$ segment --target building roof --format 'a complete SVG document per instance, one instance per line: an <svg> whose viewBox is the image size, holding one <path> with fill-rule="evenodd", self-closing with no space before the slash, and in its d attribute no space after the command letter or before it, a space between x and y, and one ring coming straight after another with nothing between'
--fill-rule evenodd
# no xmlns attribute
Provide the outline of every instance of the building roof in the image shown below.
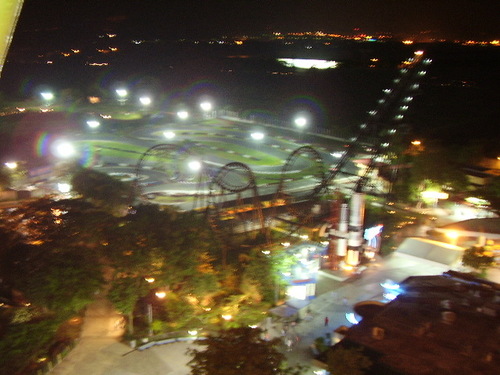
<svg viewBox="0 0 500 375"><path fill-rule="evenodd" d="M358 344L377 354L377 363L401 374L415 375L438 374L442 375L451 374L491 375L500 373L500 285L471 277L452 271L440 275L432 276L411 276L400 285L404 291L371 319L364 319L348 331L345 340Z"/></svg>
<svg viewBox="0 0 500 375"><path fill-rule="evenodd" d="M500 218L483 218L479 219L472 219L449 224L436 228L437 230L441 229L446 230L452 230L464 232L472 232L482 234L493 234L500 235Z"/></svg>

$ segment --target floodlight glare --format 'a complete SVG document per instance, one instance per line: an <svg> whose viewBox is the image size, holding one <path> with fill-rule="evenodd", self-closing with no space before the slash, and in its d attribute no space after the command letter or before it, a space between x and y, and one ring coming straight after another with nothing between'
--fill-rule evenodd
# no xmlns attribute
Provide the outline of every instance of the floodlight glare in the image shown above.
<svg viewBox="0 0 500 375"><path fill-rule="evenodd" d="M210 111L212 108L212 104L209 102L204 102L200 103L200 108L204 111Z"/></svg>
<svg viewBox="0 0 500 375"><path fill-rule="evenodd" d="M307 119L304 117L299 117L295 119L295 125L298 127L302 128L306 126L307 124Z"/></svg>
<svg viewBox="0 0 500 375"><path fill-rule="evenodd" d="M75 155L76 151L73 145L70 143L66 141L61 141L54 145L54 150L53 152L55 156L63 158L68 158L74 155Z"/></svg>
<svg viewBox="0 0 500 375"><path fill-rule="evenodd" d="M39 94L41 95L43 100L48 101L50 101L54 99L54 94L51 92L43 92Z"/></svg>
<svg viewBox="0 0 500 375"><path fill-rule="evenodd" d="M145 106L149 106L150 105L152 101L150 97L140 97L140 99L139 100L141 104Z"/></svg>
<svg viewBox="0 0 500 375"><path fill-rule="evenodd" d="M186 111L182 110L177 112L177 116L182 120L184 120L188 118L189 117L189 113Z"/></svg>
<svg viewBox="0 0 500 375"><path fill-rule="evenodd" d="M127 96L128 95L128 91L125 89L116 89L115 91L117 95L121 98L123 98Z"/></svg>
<svg viewBox="0 0 500 375"><path fill-rule="evenodd" d="M94 129L99 127L100 126L100 122L96 120L89 120L88 119L87 124L89 127Z"/></svg>
<svg viewBox="0 0 500 375"><path fill-rule="evenodd" d="M171 131L164 131L163 134L166 139L173 139L175 136L176 135L175 132Z"/></svg>
<svg viewBox="0 0 500 375"><path fill-rule="evenodd" d="M188 167L193 171L199 171L201 169L202 165L200 161L195 160L188 162Z"/></svg>
<svg viewBox="0 0 500 375"><path fill-rule="evenodd" d="M252 139L256 140L260 140L264 139L264 134L261 132L255 132L251 133L251 135Z"/></svg>

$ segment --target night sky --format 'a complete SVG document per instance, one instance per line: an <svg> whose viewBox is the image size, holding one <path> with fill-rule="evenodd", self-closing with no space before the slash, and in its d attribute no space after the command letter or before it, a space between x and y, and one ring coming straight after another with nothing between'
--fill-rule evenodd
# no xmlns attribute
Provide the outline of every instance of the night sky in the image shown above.
<svg viewBox="0 0 500 375"><path fill-rule="evenodd" d="M227 35L254 35L269 31L294 32L319 30L331 33L351 33L357 28L366 33L387 32L408 34L429 31L446 38L479 39L500 38L500 27L498 21L500 10L500 1L496 0L257 0L250 1L232 0L25 0L18 30L41 30L57 27L64 29L67 37L74 37L106 27L117 32L175 38L205 37Z"/></svg>

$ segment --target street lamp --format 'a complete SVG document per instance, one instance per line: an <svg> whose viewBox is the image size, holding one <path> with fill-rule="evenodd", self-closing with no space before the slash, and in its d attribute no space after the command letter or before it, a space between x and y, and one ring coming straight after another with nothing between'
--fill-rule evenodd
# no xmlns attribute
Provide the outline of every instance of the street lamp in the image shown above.
<svg viewBox="0 0 500 375"><path fill-rule="evenodd" d="M177 115L180 120L185 120L189 117L189 113L185 110L181 110L177 112Z"/></svg>
<svg viewBox="0 0 500 375"><path fill-rule="evenodd" d="M143 96L139 98L140 103L145 107L151 105L152 101L152 99L148 96Z"/></svg>
<svg viewBox="0 0 500 375"><path fill-rule="evenodd" d="M118 97L118 102L122 105L124 105L127 99L128 93L129 92L125 89L123 88L119 88L115 90L115 91Z"/></svg>
<svg viewBox="0 0 500 375"><path fill-rule="evenodd" d="M147 314L149 329L149 336L152 336L153 332L152 326L153 320L153 306L151 302L150 301L147 305ZM159 299L161 300L165 298L166 296L166 291L159 290L155 292L155 296Z"/></svg>
<svg viewBox="0 0 500 375"><path fill-rule="evenodd" d="M200 161L196 160L191 160L193 161L189 161L188 165L189 169L195 172L200 171L202 167L202 163Z"/></svg>
<svg viewBox="0 0 500 375"><path fill-rule="evenodd" d="M67 141L59 141L54 144L53 149L53 154L58 157L63 158L69 158L75 155L76 153L75 146L74 148L73 144Z"/></svg>
<svg viewBox="0 0 500 375"><path fill-rule="evenodd" d="M163 134L165 138L170 140L171 139L175 138L176 135L175 132L171 131L164 131Z"/></svg>
<svg viewBox="0 0 500 375"><path fill-rule="evenodd" d="M98 128L100 126L100 122L96 120L89 120L86 122L89 127L89 128L94 129Z"/></svg>
<svg viewBox="0 0 500 375"><path fill-rule="evenodd" d="M72 186L70 184L66 183L58 183L57 186L59 192L65 194L69 193L71 190Z"/></svg>
<svg viewBox="0 0 500 375"><path fill-rule="evenodd" d="M301 116L296 118L295 118L294 122L297 127L301 129L305 128L307 124L307 119L305 117Z"/></svg>
<svg viewBox="0 0 500 375"><path fill-rule="evenodd" d="M207 112L211 110L212 110L212 104L209 102L205 101L201 103L200 102L200 106L203 111Z"/></svg>
<svg viewBox="0 0 500 375"><path fill-rule="evenodd" d="M212 103L211 103L207 101L204 101L200 103L200 107L203 112L205 117L208 118L210 118L211 117L209 113L212 109L213 108Z"/></svg>
<svg viewBox="0 0 500 375"><path fill-rule="evenodd" d="M44 101L49 102L53 100L54 98L54 94L51 92L41 92L41 96Z"/></svg>
<svg viewBox="0 0 500 375"><path fill-rule="evenodd" d="M261 132L257 132L259 131L255 132L252 132L251 134L251 138L257 141L263 140L265 136L265 134Z"/></svg>
<svg viewBox="0 0 500 375"><path fill-rule="evenodd" d="M41 92L40 94L44 103L47 108L44 110L42 110L43 112L48 111L48 107L52 104L51 103L54 99L54 95L53 93L48 91L43 91L45 92Z"/></svg>
<svg viewBox="0 0 500 375"><path fill-rule="evenodd" d="M13 161L9 162L5 162L4 164L7 168L12 170L17 168L18 164L17 162Z"/></svg>

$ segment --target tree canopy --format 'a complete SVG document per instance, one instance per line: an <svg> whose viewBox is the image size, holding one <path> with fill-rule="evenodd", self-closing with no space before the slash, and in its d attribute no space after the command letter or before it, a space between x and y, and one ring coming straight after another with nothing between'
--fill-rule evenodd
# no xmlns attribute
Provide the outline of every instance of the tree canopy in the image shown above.
<svg viewBox="0 0 500 375"><path fill-rule="evenodd" d="M282 341L278 339L267 341L262 338L263 331L259 329L254 329L246 327L221 330L218 334L210 335L204 340L197 341L198 345L204 347L204 350L190 349L189 352L193 357L189 364L191 368L191 375L253 375L257 374L262 375L300 375L300 368L287 368L285 365L285 355L277 349L278 344Z"/></svg>
<svg viewBox="0 0 500 375"><path fill-rule="evenodd" d="M372 366L372 362L363 352L363 348L359 347L346 347L338 346L328 352L327 359L328 369L332 375L363 375Z"/></svg>
<svg viewBox="0 0 500 375"><path fill-rule="evenodd" d="M127 206L132 202L135 196L134 188L131 184L123 182L108 175L91 169L83 169L72 176L71 183L73 190L77 192L85 199L90 201L97 206L101 207L115 214L122 215Z"/></svg>

